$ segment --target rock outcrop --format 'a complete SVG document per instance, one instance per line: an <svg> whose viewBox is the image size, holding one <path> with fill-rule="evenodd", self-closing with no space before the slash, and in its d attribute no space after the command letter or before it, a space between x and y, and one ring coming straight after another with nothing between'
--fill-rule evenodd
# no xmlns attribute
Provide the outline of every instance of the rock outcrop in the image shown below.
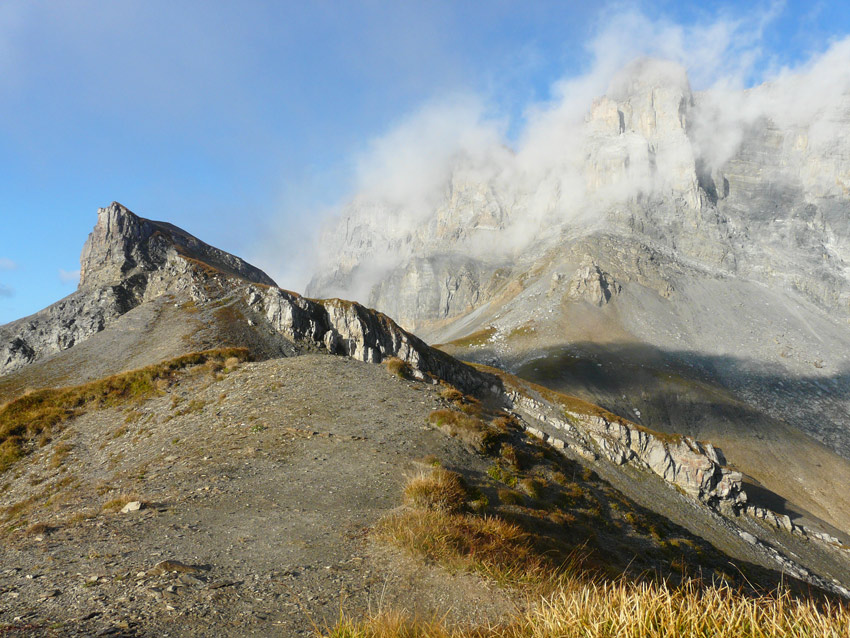
<svg viewBox="0 0 850 638"><path fill-rule="evenodd" d="M163 269L176 256L197 261L222 272L253 282L272 286L277 285L268 275L240 258L205 243L180 228L167 223L148 220L137 216L116 201L108 207L99 209L97 223L84 245L81 256L80 290L95 290L104 286L118 283L130 278L135 274L143 274Z"/></svg>
<svg viewBox="0 0 850 638"><path fill-rule="evenodd" d="M747 498L742 486L742 475L723 466L714 446L685 437L672 436L650 431L613 415L597 410L593 413L562 406L541 396L535 391L527 388L509 387L508 395L514 408L524 420L530 433L560 449L567 448L590 461L601 457L617 465L631 464L651 471L691 496L723 512L736 514L745 506ZM552 433L553 428L558 431L557 435Z"/></svg>
<svg viewBox="0 0 850 638"><path fill-rule="evenodd" d="M567 294L572 301L582 299L596 306L601 306L609 302L613 296L619 294L621 287L610 274L604 271L590 259L586 259L575 273L569 283Z"/></svg>

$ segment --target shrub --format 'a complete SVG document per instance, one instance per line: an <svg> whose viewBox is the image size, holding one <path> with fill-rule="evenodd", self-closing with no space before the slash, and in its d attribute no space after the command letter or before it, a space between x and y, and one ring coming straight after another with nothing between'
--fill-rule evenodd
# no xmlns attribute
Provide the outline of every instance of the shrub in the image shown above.
<svg viewBox="0 0 850 638"><path fill-rule="evenodd" d="M498 462L489 468L488 469L487 474L493 479L512 487L516 486L518 480L516 474Z"/></svg>

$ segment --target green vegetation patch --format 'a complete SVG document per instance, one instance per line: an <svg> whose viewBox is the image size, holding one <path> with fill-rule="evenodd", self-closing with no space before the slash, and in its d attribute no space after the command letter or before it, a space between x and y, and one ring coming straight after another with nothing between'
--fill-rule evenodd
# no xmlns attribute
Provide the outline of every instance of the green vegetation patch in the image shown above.
<svg viewBox="0 0 850 638"><path fill-rule="evenodd" d="M445 344L437 345L433 347L439 348L447 346L452 346L458 348L477 348L486 345L496 332L496 328L489 326L460 338L451 341Z"/></svg>

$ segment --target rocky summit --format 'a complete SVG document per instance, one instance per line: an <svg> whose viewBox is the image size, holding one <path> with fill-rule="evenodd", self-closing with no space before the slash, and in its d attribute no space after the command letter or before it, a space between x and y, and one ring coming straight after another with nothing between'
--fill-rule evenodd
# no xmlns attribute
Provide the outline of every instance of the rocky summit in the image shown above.
<svg viewBox="0 0 850 638"><path fill-rule="evenodd" d="M396 610L461 626L507 624L532 595L566 576L565 565L600 581L654 575L665 582L728 586L756 594L783 584L794 594L842 600L850 596L850 552L839 510L812 496L821 509L806 510L729 462L733 451L707 437L648 426L642 413L601 406L552 386L561 367L602 387L613 359L586 360L538 338L553 307L577 323L641 299L659 305L703 281L680 261L680 277L665 288L651 269L670 269L664 253L617 241L574 243L610 250L610 262L585 250L571 271L555 258L523 284L508 270L477 292L486 326L437 350L382 313L343 299L312 299L281 289L260 270L167 223L149 221L115 203L102 210L82 253L80 289L41 312L0 327L0 597L0 626L5 634L54 636L309 635L326 632L342 617L362 617L375 609ZM749 409L712 381L679 374L659 357L641 379L665 372L691 403L707 395L746 416ZM534 315L511 329L497 320L523 310L516 301L534 299ZM627 128L642 120L636 101L627 117L610 115L624 99L599 108ZM461 362L449 350L492 363L512 361L519 375L491 365ZM822 444L817 458L834 465L837 452ZM641 279L627 275L625 265L643 263ZM626 356L613 376L634 373ZM769 452L780 457L783 447L767 437ZM697 184L689 193L702 202L705 188Z"/></svg>

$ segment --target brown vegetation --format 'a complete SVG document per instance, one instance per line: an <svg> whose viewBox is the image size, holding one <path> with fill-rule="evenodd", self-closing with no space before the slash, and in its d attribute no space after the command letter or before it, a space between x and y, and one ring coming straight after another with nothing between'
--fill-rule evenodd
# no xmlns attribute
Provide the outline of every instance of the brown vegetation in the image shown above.
<svg viewBox="0 0 850 638"><path fill-rule="evenodd" d="M491 452L497 442L498 434L482 420L475 416L447 409L441 409L431 413L429 417L429 423L438 428L450 436L457 438L471 448L477 451L487 453Z"/></svg>
<svg viewBox="0 0 850 638"><path fill-rule="evenodd" d="M635 583L622 579L612 583L576 578L567 579L558 591L532 604L527 612L517 615L513 621L502 626L474 628L452 628L439 620L415 621L400 613L385 612L360 622L345 618L324 634L330 638L556 638L568 636L588 638L676 638L684 636L709 636L716 638L838 638L850 635L850 611L846 605L822 606L809 599L798 599L785 592L753 597L724 585L705 587L693 581L678 587L650 582Z"/></svg>
<svg viewBox="0 0 850 638"><path fill-rule="evenodd" d="M437 467L430 471L421 473L409 480L404 490L404 501L406 505L414 508L444 512L457 512L463 509L468 497L467 491L462 478L459 474Z"/></svg>
<svg viewBox="0 0 850 638"><path fill-rule="evenodd" d="M384 364L390 373L402 379L410 379L412 376L412 372L408 363L397 357L390 357L384 360Z"/></svg>

